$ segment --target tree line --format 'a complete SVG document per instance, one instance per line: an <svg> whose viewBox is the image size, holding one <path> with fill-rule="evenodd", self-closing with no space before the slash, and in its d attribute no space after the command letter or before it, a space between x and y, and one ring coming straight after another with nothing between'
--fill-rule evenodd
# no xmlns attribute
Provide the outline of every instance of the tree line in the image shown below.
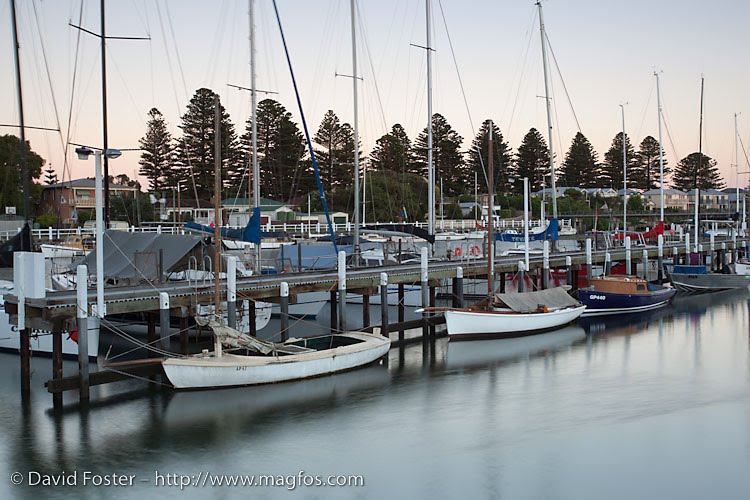
<svg viewBox="0 0 750 500"><path fill-rule="evenodd" d="M353 207L353 154L356 146L367 165L367 198L380 200L377 204L366 206L370 216L383 220L418 219L425 215L427 200L427 127L412 141L401 124L394 124L388 133L379 138L367 157L361 153L361 144L355 144L353 127L330 110L324 115L313 138L315 155L324 189L334 209L351 211ZM537 129L531 128L514 152L495 123L488 119L484 121L469 145L464 150L464 140L440 113L432 116L433 146L436 186L449 196L472 195L476 177L480 192L485 192L489 128L493 133L494 185L497 193L519 193L522 183L510 183L510 178L528 177L532 192L550 185L549 150L545 139ZM140 141L142 149L140 174L147 177L151 193L175 189L179 181L183 190L209 201L213 194L215 119L215 93L206 87L196 90L181 118L179 137L172 137L162 114L157 108L150 109L146 132ZM262 196L285 202L302 202L317 189L303 135L290 113L281 103L272 99L264 99L257 104L257 142ZM569 187L606 187L621 189L623 185L623 148L627 159L628 187L645 190L659 187L659 142L648 134L635 150L628 134L617 133L601 160L589 140L580 132L575 135L561 162L556 165L557 185ZM226 111L219 103L221 115L222 197L246 197L252 122L248 119L240 136ZM714 158L695 152L680 160L673 169L665 157L663 163L665 178L671 174L671 185L680 190L720 188L724 186ZM312 209L320 207L314 199Z"/></svg>

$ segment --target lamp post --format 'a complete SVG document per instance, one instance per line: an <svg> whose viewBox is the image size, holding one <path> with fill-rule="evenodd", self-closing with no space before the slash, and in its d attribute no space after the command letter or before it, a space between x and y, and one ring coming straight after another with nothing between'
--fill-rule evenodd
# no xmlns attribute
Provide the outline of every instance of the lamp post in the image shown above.
<svg viewBox="0 0 750 500"><path fill-rule="evenodd" d="M104 225L103 200L102 156L111 159L115 159L121 156L121 151L116 149L96 150L83 146L75 149L79 160L88 160L89 156L93 154L95 158L95 188L96 234L95 238L96 244L96 276L97 298L96 309L93 314L99 318L103 318L106 314L106 308L104 302L103 252L103 229Z"/></svg>

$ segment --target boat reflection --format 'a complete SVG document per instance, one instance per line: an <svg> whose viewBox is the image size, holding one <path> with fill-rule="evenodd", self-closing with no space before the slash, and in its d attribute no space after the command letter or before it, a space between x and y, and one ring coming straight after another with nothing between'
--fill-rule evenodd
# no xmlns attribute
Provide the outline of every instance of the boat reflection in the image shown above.
<svg viewBox="0 0 750 500"><path fill-rule="evenodd" d="M647 330L648 326L653 323L669 318L673 315L673 306L667 304L667 306L656 309L635 314L630 313L614 315L596 316L583 317L578 320L579 325L590 335L628 335Z"/></svg>
<svg viewBox="0 0 750 500"><path fill-rule="evenodd" d="M449 342L445 360L445 368L450 369L470 369L496 365L507 362L563 350L586 338L586 331L578 325L570 325L563 328L549 332L535 335L513 338L485 340L478 342Z"/></svg>

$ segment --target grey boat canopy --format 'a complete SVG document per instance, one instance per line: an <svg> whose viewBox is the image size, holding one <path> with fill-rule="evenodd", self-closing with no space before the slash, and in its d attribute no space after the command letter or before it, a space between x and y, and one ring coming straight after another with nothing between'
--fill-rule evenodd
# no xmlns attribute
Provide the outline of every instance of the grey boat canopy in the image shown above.
<svg viewBox="0 0 750 500"><path fill-rule="evenodd" d="M550 310L579 306L580 304L577 300L570 296L562 286L545 290L517 293L500 293L494 295L493 305L497 307L507 307L514 311L523 313L538 312L541 306L545 307Z"/></svg>
<svg viewBox="0 0 750 500"><path fill-rule="evenodd" d="M114 230L106 230L103 240L104 275L106 279L127 280L134 281L158 279L160 273L167 274L197 247L202 244L202 238L198 236L151 233L130 233ZM96 252L100 249L95 249L86 256L82 263L87 266L90 276L96 273ZM160 264L160 254L162 260Z"/></svg>

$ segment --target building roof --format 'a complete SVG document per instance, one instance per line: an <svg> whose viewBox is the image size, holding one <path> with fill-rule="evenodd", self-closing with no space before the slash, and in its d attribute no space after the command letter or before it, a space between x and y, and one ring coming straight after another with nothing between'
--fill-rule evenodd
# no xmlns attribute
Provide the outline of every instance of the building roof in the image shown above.
<svg viewBox="0 0 750 500"><path fill-rule="evenodd" d="M95 189L95 178L85 178L83 179L76 179L43 186L43 189L79 188L86 188ZM130 190L135 191L139 189L136 187L119 184L111 183L109 185L111 190Z"/></svg>
<svg viewBox="0 0 750 500"><path fill-rule="evenodd" d="M221 205L224 207L248 207L253 206L253 198L237 197L235 198L230 198L221 200ZM290 205L272 199L260 197L260 208L266 210L275 210L284 206L288 206Z"/></svg>
<svg viewBox="0 0 750 500"><path fill-rule="evenodd" d="M684 192L673 188L665 188L664 190L664 194L667 195L683 195L688 194ZM652 189L650 190L646 191L642 194L647 195L660 195L660 189Z"/></svg>

